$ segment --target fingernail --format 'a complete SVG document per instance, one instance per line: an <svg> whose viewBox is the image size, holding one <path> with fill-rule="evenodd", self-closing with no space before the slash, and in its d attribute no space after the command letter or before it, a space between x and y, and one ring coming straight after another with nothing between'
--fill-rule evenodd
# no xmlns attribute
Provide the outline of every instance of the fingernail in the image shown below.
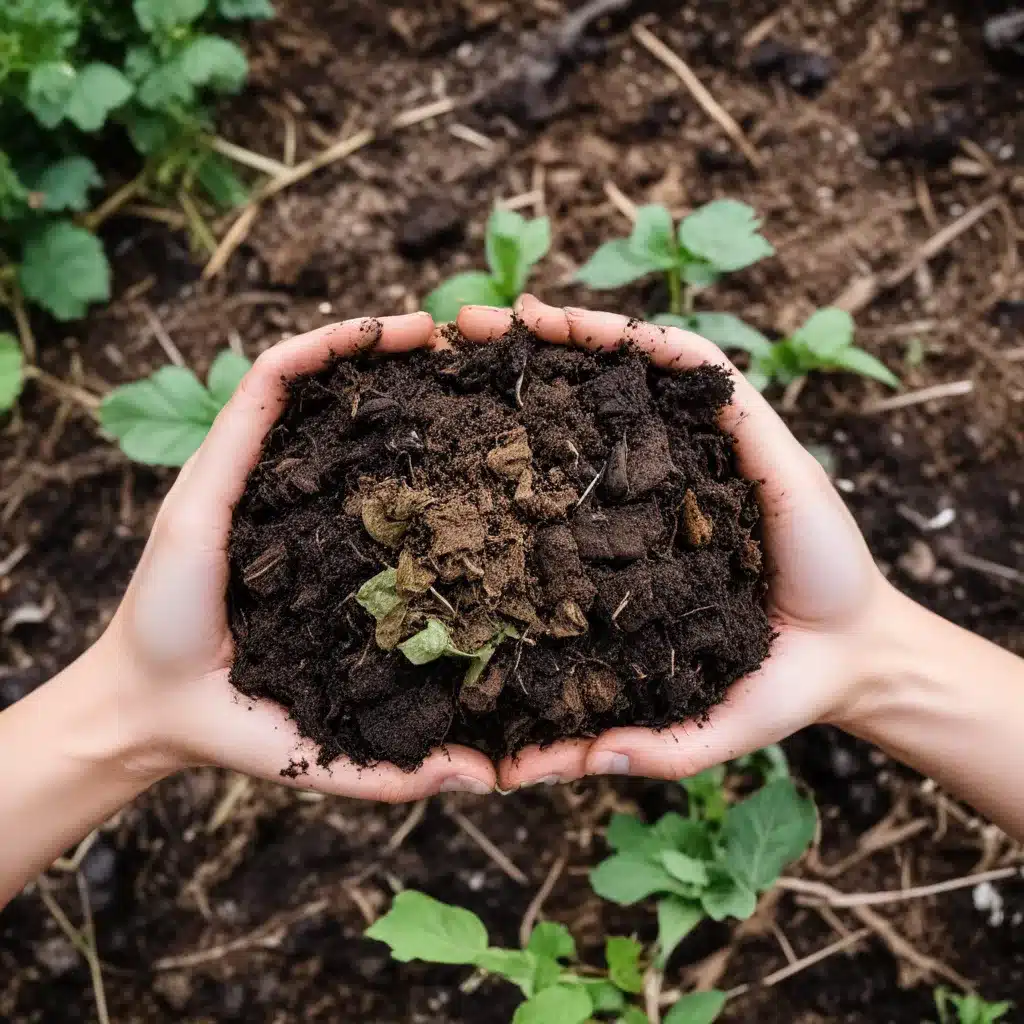
<svg viewBox="0 0 1024 1024"><path fill-rule="evenodd" d="M560 776L556 774L552 774L527 781L522 784L525 787L540 785L550 786L559 785L562 781Z"/></svg>
<svg viewBox="0 0 1024 1024"><path fill-rule="evenodd" d="M487 795L493 791L493 787L474 777L463 775L457 775L444 779L439 788L439 792L466 792L478 795Z"/></svg>
<svg viewBox="0 0 1024 1024"><path fill-rule="evenodd" d="M477 304L471 304L463 307L463 310L478 310L490 313L498 313L506 311L508 307L499 307L491 305Z"/></svg>
<svg viewBox="0 0 1024 1024"><path fill-rule="evenodd" d="M618 775L629 775L630 761L628 755L612 752L599 752L590 759L590 769L589 774Z"/></svg>

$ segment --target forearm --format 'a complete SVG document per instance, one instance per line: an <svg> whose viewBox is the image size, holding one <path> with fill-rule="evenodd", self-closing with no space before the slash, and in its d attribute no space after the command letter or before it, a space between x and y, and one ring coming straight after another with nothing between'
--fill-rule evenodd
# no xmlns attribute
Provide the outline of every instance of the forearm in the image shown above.
<svg viewBox="0 0 1024 1024"><path fill-rule="evenodd" d="M1024 661L995 645L940 618L892 590L880 607L875 648L866 654L871 676L863 698L840 725L938 782L944 789L969 802L980 812L1016 838L1024 840L1024 797L1020 787L1024 766Z"/></svg>
<svg viewBox="0 0 1024 1024"><path fill-rule="evenodd" d="M144 758L138 726L143 710L133 706L128 667L101 642L55 678L0 714L0 908L53 860L154 782L163 772Z"/></svg>

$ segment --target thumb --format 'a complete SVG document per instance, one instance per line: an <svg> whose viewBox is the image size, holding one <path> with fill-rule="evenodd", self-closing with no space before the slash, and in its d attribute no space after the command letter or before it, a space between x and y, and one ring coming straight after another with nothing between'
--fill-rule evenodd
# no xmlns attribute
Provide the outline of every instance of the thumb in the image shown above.
<svg viewBox="0 0 1024 1024"><path fill-rule="evenodd" d="M687 778L717 764L748 754L780 740L824 717L834 701L837 688L822 680L822 667L837 664L836 652L827 638L791 628L779 635L770 658L760 669L733 684L724 702L713 709L705 722L690 721L659 730L635 728L613 729L601 735L592 745L586 757L586 774L617 774L669 780Z"/></svg>

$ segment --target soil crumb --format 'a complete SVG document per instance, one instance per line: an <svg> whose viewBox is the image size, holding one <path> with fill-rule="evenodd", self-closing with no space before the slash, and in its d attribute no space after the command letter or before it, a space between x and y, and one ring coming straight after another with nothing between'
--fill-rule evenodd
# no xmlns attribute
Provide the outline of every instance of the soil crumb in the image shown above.
<svg viewBox="0 0 1024 1024"><path fill-rule="evenodd" d="M360 766L385 761L413 771L434 746L460 742L496 759L564 737L591 737L615 725L661 726L706 716L735 680L760 666L774 637L762 604L765 588L755 485L739 476L731 437L719 429L716 416L733 395L729 375L712 366L668 373L628 346L602 355L544 344L516 322L505 337L485 347L454 339L454 350L381 358L367 353L291 382L289 404L267 440L234 515L230 546L229 615L237 653L231 681L243 694L284 704L303 735L318 744L321 766L345 754Z"/></svg>

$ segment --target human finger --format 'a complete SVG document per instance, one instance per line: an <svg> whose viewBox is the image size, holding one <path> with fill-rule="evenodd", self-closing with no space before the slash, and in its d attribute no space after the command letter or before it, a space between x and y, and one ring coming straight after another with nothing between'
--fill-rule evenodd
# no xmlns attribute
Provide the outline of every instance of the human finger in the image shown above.
<svg viewBox="0 0 1024 1024"><path fill-rule="evenodd" d="M593 741L581 739L558 741L548 747L530 746L519 752L515 757L503 759L498 767L499 788L507 791L538 784L553 784L571 782L586 774L586 761L587 753Z"/></svg>
<svg viewBox="0 0 1024 1024"><path fill-rule="evenodd" d="M324 768L316 764L317 749L311 740L302 738L285 708L271 701L247 698L233 689L226 670L213 673L175 691L170 729L179 734L179 742L192 763L215 763L240 772L288 785L335 795L388 802L401 802L418 799L442 791L462 791L483 794L493 791L496 781L494 766L482 753L455 745L432 752L419 769L410 773L388 763L362 768L343 756ZM290 768L297 769L293 774L281 774Z"/></svg>
<svg viewBox="0 0 1024 1024"><path fill-rule="evenodd" d="M512 309L477 305L470 305L462 308L456 320L456 324L463 337L470 341L483 343L496 340L506 333L512 325L514 315Z"/></svg>

